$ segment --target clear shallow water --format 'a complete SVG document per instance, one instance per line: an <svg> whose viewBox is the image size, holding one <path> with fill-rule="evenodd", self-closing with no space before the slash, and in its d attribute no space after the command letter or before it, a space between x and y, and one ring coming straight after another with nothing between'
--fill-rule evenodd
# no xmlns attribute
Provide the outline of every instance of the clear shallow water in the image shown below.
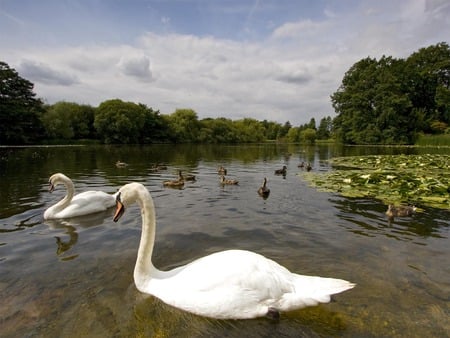
<svg viewBox="0 0 450 338"><path fill-rule="evenodd" d="M326 160L332 156L381 153L414 153L420 151L447 151L409 148L352 148L283 146L164 146L141 147L70 147L0 148L0 287L2 298L0 305L0 336L5 337L28 336L56 337L95 336L103 337L158 336L298 337L336 336L353 337L402 337L449 336L450 280L449 211L427 209L422 213L389 223L384 214L387 207L375 200L346 198L312 189L296 175L300 161L311 161L315 171L329 170ZM50 195L48 191L48 176L60 171L72 178L78 192L96 188L113 194L123 184L133 181L142 182L152 193L156 206L158 227L153 261L160 269L169 269L215 251L232 248L248 249L262 253L298 273L343 278L359 284L354 289L335 296L335 302L284 314L278 323L265 319L239 321L223 321L207 319L185 313L139 293L134 286L132 275L140 233L140 217L138 207L131 207L118 223L112 223L112 211L73 220L43 221L42 215L45 209L63 197L64 191L60 188ZM184 190L164 189L161 181L174 177L179 168L197 175L197 182L186 183ZM222 164L228 169L230 178L237 178L241 185L221 187L218 182L217 167ZM272 193L266 201L260 198L256 192L265 175ZM169 169L157 173L149 170L154 163L166 163ZM288 165L287 177L275 176L274 170ZM116 168L114 164L119 159L128 163L128 168Z"/></svg>

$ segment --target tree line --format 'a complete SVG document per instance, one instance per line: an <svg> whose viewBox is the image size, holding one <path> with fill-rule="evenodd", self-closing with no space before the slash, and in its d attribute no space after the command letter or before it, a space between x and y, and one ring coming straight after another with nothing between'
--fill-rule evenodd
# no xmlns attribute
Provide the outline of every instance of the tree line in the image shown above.
<svg viewBox="0 0 450 338"><path fill-rule="evenodd" d="M368 57L357 62L346 72L338 90L331 95L331 103L337 115L333 119L329 117L322 118L317 126L314 117L308 123L293 127L288 120L284 123L248 118L233 120L221 117L199 119L196 112L191 109L178 109L171 114L166 115L141 103L125 102L119 99L113 99L102 102L98 107L63 101L50 105L37 98L33 90L34 85L22 77L5 62L0 62L0 144L69 143L85 140L95 140L105 143L145 144L154 143L251 143L272 140L294 142L313 143L317 140L330 139L350 144L412 144L420 133L449 133L450 113L450 50L447 43L442 42L415 52L405 60L384 56L379 60Z"/></svg>
<svg viewBox="0 0 450 338"><path fill-rule="evenodd" d="M191 109L178 109L171 114L165 115L141 103L126 102L119 99L106 100L97 107L88 105L62 101L54 104L44 104L42 100L36 98L32 90L34 86L31 82L21 77L4 62L0 62L0 144L63 143L79 142L83 140L95 140L108 144L190 143L250 143L277 140L314 142L317 137L330 138L329 127L316 130L315 120L311 119L310 123L293 128L289 121L283 124L271 121L248 118L233 120L222 117L199 119L196 112Z"/></svg>

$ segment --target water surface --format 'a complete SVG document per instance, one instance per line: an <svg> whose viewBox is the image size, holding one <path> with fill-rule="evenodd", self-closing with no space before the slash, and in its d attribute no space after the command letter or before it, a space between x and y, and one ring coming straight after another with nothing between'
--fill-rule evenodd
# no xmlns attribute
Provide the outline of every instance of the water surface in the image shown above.
<svg viewBox="0 0 450 338"><path fill-rule="evenodd" d="M0 336L63 337L88 336L92 337L177 336L207 337L216 336L239 337L313 337L322 336L365 337L402 337L449 336L450 280L449 211L426 208L423 213L389 223L384 214L387 207L377 200L345 198L331 193L318 192L297 176L300 161L312 162L313 171L331 170L326 160L334 156L449 151L444 149L341 147L304 147L296 145L190 146L156 145L152 146L110 146L0 148L0 287L2 298L0 305ZM118 223L112 222L112 211L74 219L46 221L42 217L44 210L65 196L61 187L51 194L48 190L48 177L55 172L62 172L73 179L78 192L93 189L114 193L121 185L134 181L141 182L151 191L156 207L158 225L153 261L160 269L169 269L216 251L234 248L253 250L273 259L297 273L340 278L358 283L354 289L335 296L333 302L284 314L279 322L262 319L230 321L208 319L189 314L166 305L154 298L139 293L135 288L132 276L140 234L140 214L136 206L130 208ZM188 182L182 190L164 188L161 181L175 177L178 169L197 175L197 182ZM228 177L240 180L239 186L220 187L217 169L222 164L228 169ZM267 200L261 199L256 192L266 176L271 193ZM274 170L288 166L287 176L274 176ZM158 163L167 164L167 170L153 171L152 166ZM127 168L116 168L115 163L119 159L128 163Z"/></svg>

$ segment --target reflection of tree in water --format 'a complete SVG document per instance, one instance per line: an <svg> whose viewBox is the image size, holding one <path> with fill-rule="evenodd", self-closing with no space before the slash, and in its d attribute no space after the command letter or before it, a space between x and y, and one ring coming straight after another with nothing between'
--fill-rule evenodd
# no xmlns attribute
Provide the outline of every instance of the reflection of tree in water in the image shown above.
<svg viewBox="0 0 450 338"><path fill-rule="evenodd" d="M58 256L62 255L63 254L70 249L77 243L78 239L78 234L75 227L69 225L64 227L68 230L65 233L69 235L69 240L67 241L63 241L60 236L55 236L57 246L57 250L56 252ZM72 259L76 257L77 255L76 256L72 258Z"/></svg>

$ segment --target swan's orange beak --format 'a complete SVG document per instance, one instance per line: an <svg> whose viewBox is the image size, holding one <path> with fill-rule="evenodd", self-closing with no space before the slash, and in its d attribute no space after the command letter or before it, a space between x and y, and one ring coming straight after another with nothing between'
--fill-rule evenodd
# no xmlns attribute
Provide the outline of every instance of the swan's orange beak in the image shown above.
<svg viewBox="0 0 450 338"><path fill-rule="evenodd" d="M123 204L120 199L120 191L117 195L116 200L116 210L114 216L113 221L116 222L118 221L125 211L125 208Z"/></svg>

